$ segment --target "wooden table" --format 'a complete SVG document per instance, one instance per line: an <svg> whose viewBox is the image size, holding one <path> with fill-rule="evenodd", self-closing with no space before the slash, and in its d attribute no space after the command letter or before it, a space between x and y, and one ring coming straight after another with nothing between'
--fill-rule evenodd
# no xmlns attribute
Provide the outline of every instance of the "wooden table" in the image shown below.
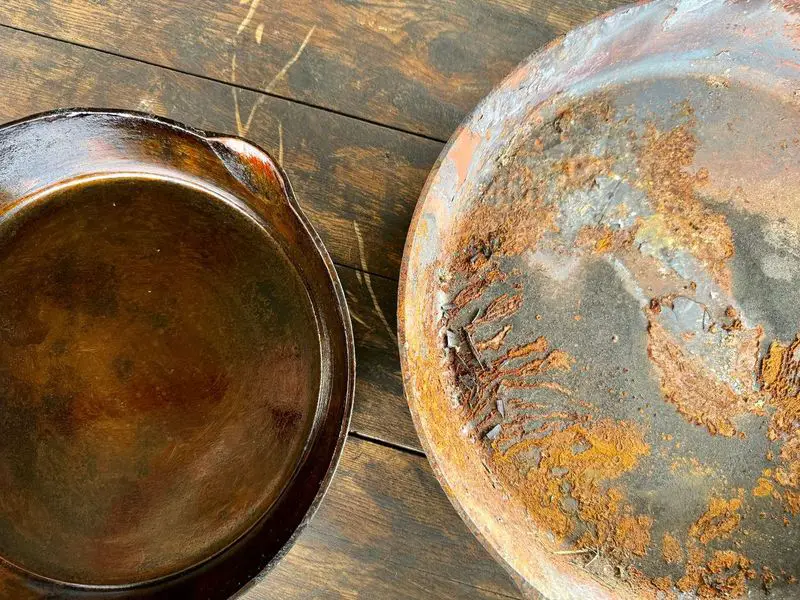
<svg viewBox="0 0 800 600"><path fill-rule="evenodd" d="M446 140L469 110L526 55L568 29L622 3L618 0L403 0L4 0L0 4L0 76L3 82L0 121L64 106L118 107L154 112L204 129L241 134L267 149L285 165L302 204L338 266L351 311L357 344L358 378L351 433L335 480L315 519L280 565L245 596L249 599L332 598L520 598L517 588L461 522L439 487L421 449L403 395L395 333L396 284L407 226L426 176Z"/></svg>

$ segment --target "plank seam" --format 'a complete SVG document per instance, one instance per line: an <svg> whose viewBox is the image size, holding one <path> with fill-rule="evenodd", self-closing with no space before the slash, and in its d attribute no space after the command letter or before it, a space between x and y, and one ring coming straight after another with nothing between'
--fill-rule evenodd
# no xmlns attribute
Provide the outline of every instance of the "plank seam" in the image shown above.
<svg viewBox="0 0 800 600"><path fill-rule="evenodd" d="M274 92L266 92L260 89L238 83L234 84L221 79L154 62L146 59L128 56L117 52L78 42L4 23L0 23L0 27L46 39L59 43L63 43L122 59L131 61L191 77L211 82L289 102L309 108L314 109L382 128L440 144L446 144L445 140L422 133L406 129L348 113L302 100L281 95Z"/></svg>

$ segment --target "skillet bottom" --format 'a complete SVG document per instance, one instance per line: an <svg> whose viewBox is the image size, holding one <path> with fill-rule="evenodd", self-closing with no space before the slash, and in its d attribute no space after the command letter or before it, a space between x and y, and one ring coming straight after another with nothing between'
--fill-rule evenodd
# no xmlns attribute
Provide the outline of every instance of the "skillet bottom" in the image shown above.
<svg viewBox="0 0 800 600"><path fill-rule="evenodd" d="M133 584L175 573L203 561L235 540L267 511L293 474L311 431L319 396L320 352L315 314L303 283L276 243L247 217L212 194L172 181L130 178L87 181L54 191L5 214L0 227L0 558L37 575L69 583L107 585Z"/></svg>

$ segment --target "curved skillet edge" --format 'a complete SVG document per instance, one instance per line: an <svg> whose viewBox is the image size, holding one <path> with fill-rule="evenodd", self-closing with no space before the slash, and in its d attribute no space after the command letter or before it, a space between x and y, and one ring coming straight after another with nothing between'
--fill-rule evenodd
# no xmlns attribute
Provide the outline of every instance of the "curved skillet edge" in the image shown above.
<svg viewBox="0 0 800 600"><path fill-rule="evenodd" d="M301 209L284 170L262 149L240 138L204 132L155 115L119 110L70 108L38 114L0 127L0 200L6 213L36 194L58 184L92 175L111 175L122 172L160 176L197 183L229 198L232 204L258 221L279 244L303 280L316 313L322 360L318 409L304 455L292 479L266 514L232 544L193 568L153 581L127 586L91 586L67 584L40 578L0 560L0 596L25 600L56 597L83 599L200 597L214 599L227 598L259 581L287 552L314 515L330 483L341 456L352 413L355 378L355 351L351 324L345 296L329 254Z"/></svg>

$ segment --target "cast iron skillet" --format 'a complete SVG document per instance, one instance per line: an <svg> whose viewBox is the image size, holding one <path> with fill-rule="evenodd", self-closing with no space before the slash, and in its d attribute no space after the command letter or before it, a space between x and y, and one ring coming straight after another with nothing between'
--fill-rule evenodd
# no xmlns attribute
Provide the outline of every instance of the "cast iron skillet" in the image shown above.
<svg viewBox="0 0 800 600"><path fill-rule="evenodd" d="M284 173L264 151L239 138L207 134L147 114L79 109L48 113L0 127L0 592L2 598L224 598L234 594L282 556L318 506L340 455L351 413L355 365L352 334L343 292L328 254L299 207Z"/></svg>
<svg viewBox="0 0 800 600"><path fill-rule="evenodd" d="M400 279L398 325L405 391L423 447L453 505L532 597L554 600L644 600L704 598L793 599L800 597L800 266L800 7L796 1L656 0L622 8L573 31L527 59L477 107L452 138L429 177L410 228Z"/></svg>

